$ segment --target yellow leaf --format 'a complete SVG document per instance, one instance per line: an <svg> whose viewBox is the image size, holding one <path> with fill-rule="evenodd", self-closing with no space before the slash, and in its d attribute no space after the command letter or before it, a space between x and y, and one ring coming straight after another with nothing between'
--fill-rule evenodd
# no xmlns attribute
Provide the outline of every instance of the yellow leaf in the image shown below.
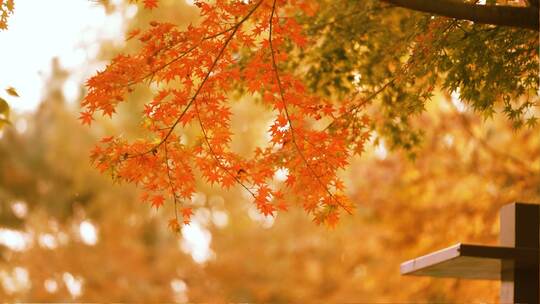
<svg viewBox="0 0 540 304"><path fill-rule="evenodd" d="M9 87L5 90L10 96L19 97L19 95L16 90L16 89L12 87Z"/></svg>
<svg viewBox="0 0 540 304"><path fill-rule="evenodd" d="M3 98L0 98L0 116L5 116L3 117L8 118L10 110L9 105Z"/></svg>
<svg viewBox="0 0 540 304"><path fill-rule="evenodd" d="M1 130L4 126L5 125L11 125L11 123L9 120L9 115L10 111L9 104L2 98L0 98L0 128Z"/></svg>
<svg viewBox="0 0 540 304"><path fill-rule="evenodd" d="M4 126L5 125L12 125L12 124L9 120L2 118L0 118L0 128L1 130Z"/></svg>

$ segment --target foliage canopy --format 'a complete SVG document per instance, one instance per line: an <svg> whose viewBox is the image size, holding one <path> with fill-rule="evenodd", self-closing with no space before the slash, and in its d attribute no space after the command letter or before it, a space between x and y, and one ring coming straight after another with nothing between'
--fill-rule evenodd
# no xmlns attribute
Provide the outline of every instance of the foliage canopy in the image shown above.
<svg viewBox="0 0 540 304"><path fill-rule="evenodd" d="M199 173L210 183L226 188L238 184L251 196L262 215L273 215L279 210L287 210L290 204L299 204L312 215L315 222L335 225L343 211L351 213L354 206L348 199L339 172L347 166L351 157L362 153L366 144L375 132L388 140L392 148L405 148L413 157L422 137L422 131L411 127L410 121L424 110L427 102L437 90L450 94L486 117L501 110L516 127L536 125L535 109L538 103L538 35L534 28L539 25L533 12L538 10L538 3L521 1L513 6L503 5L445 1L435 4L420 0L396 1L319 1L287 0L231 1L220 0L212 2L196 1L201 13L200 23L184 29L168 22L152 21L146 30L134 29L128 39L137 39L141 45L136 53L117 55L105 69L87 81L88 93L82 103L81 122L90 125L96 112L111 116L120 102L128 100L132 91L141 85L151 87L155 97L143 107L141 127L148 132L145 137L131 140L118 136L106 137L92 152L92 159L101 172L108 171L116 179L134 183L144 188L143 199L159 209L169 197L174 203L176 217L169 222L172 229L179 230L180 222L189 223L193 207L189 203L196 189L196 177ZM269 123L269 140L249 153L239 153L231 148L231 105L239 96L248 96L271 111L273 118ZM7 27L6 20L13 10L13 0L0 1L0 30ZM158 0L145 0L141 3L149 10L158 7ZM416 12L416 10L457 18L437 17ZM4 115L10 109L2 99Z"/></svg>
<svg viewBox="0 0 540 304"><path fill-rule="evenodd" d="M533 30L477 24L469 21L422 15L410 10L396 9L384 1L313 1L293 0L221 1L211 2L195 1L201 12L201 22L184 30L170 23L151 21L149 29L131 31L129 39L138 39L140 47L136 53L117 55L106 68L87 81L88 93L83 102L82 123L90 124L96 111L111 117L119 103L129 99L130 94L138 85L151 86L155 92L153 99L144 106L141 127L147 131L147 137L131 141L121 137L107 137L92 151L92 159L101 171L107 171L117 179L134 183L144 188L143 199L158 209L169 197L179 209L169 226L178 231L181 222L188 223L191 213L190 199L194 195L196 175L200 174L210 183L226 188L238 184L251 196L262 214L271 215L299 203L318 222L334 226L343 211L351 213L354 205L346 198L344 184L338 173L346 167L352 155L361 154L374 129L387 138L392 146L413 150L422 138L420 132L410 127L409 120L423 111L436 88L459 95L461 101L489 118L499 107L516 126L536 124L536 119L531 110L538 101L538 34ZM237 94L248 95L274 113L269 126L269 141L246 156L231 150L231 104ZM147 8L154 8L157 1L143 1ZM283 182L276 179L277 171L285 175Z"/></svg>

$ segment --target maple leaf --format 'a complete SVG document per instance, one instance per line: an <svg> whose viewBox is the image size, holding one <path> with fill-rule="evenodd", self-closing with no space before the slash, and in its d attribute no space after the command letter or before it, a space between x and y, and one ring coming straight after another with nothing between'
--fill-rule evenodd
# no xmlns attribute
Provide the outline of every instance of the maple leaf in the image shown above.
<svg viewBox="0 0 540 304"><path fill-rule="evenodd" d="M109 105L105 106L104 106L102 110L104 115L106 115L110 117L112 117L112 113L113 114L116 112L113 106Z"/></svg>
<svg viewBox="0 0 540 304"><path fill-rule="evenodd" d="M12 87L8 87L5 91L11 96L15 97L19 97L19 95L16 90L16 89Z"/></svg>
<svg viewBox="0 0 540 304"><path fill-rule="evenodd" d="M191 222L191 218L193 214L193 212L192 208L186 207L184 209L183 207L181 211L182 215L184 224L187 225Z"/></svg>
<svg viewBox="0 0 540 304"><path fill-rule="evenodd" d="M141 194L141 198L140 198L142 202L147 202L150 196L150 194L149 193L145 191L146 192L142 192Z"/></svg>
<svg viewBox="0 0 540 304"><path fill-rule="evenodd" d="M173 232L178 233L180 232L180 225L177 219L173 218L174 219L170 219L168 224L169 230L170 228Z"/></svg>
<svg viewBox="0 0 540 304"><path fill-rule="evenodd" d="M150 9L157 8L158 6L158 0L144 0L143 3L144 1L144 6L146 9Z"/></svg>
<svg viewBox="0 0 540 304"><path fill-rule="evenodd" d="M85 124L90 125L91 125L92 121L94 120L92 114L90 112L86 111L85 112L81 112L80 114L79 121L80 119L83 125Z"/></svg>
<svg viewBox="0 0 540 304"><path fill-rule="evenodd" d="M336 211L332 211L326 216L325 221L325 223L330 227L334 229L339 220L339 213Z"/></svg>
<svg viewBox="0 0 540 304"><path fill-rule="evenodd" d="M220 178L220 175L219 175L217 170L210 170L207 174L206 176L209 183L212 184L219 182Z"/></svg>
<svg viewBox="0 0 540 304"><path fill-rule="evenodd" d="M108 137L104 137L99 141L102 143L108 143L113 141L114 137L115 136L106 136Z"/></svg>
<svg viewBox="0 0 540 304"><path fill-rule="evenodd" d="M266 216L274 216L274 214L276 211L276 207L273 205L269 203L265 203L258 206L258 208L263 215Z"/></svg>
<svg viewBox="0 0 540 304"><path fill-rule="evenodd" d="M288 209L288 205L285 200L281 200L277 202L277 209L283 211L288 211L289 207Z"/></svg>
<svg viewBox="0 0 540 304"><path fill-rule="evenodd" d="M127 36L126 40L130 40L134 38L135 37L140 34L141 30L139 29L134 29L130 31Z"/></svg>
<svg viewBox="0 0 540 304"><path fill-rule="evenodd" d="M154 195L151 200L151 205L157 209L163 205L165 200L163 195Z"/></svg>
<svg viewBox="0 0 540 304"><path fill-rule="evenodd" d="M128 100L133 86L140 84L157 84L160 88L143 108L144 121L142 125L152 135L137 142L129 143L119 137L105 139L102 143L105 147L92 154L100 170L111 170L117 178L143 186L147 200L156 209L163 205L165 192L188 200L197 189L193 169L198 168L207 184L228 188L236 183L248 191L259 211L267 216L288 208L282 193L291 194L298 202L305 201L307 213L315 213L321 207L349 206L337 201L335 192L342 190L334 186L337 170L343 168L352 146L347 144L345 132L335 132L334 138L325 132L314 130L308 119L330 121L335 119L333 103L309 92L308 87L294 72L279 68L288 58L290 44L306 48L310 41L304 38L301 25L292 19L285 17L286 23L277 22L277 5L263 5L264 0L245 2L195 2L201 13L201 25L190 25L185 31L169 23L153 22L145 32L134 30L128 34L128 40L138 35L141 46L136 54L116 56L105 70L88 80L88 93L82 103L86 111L80 114L84 124L91 123L92 114L98 111L110 118L119 103ZM230 94L239 85L246 85L248 93L261 96L263 102L276 112L275 122L270 126L270 148L257 150L253 159L240 161L244 157L231 149L232 134L231 127L232 116ZM287 190L283 193L273 185L275 168L289 167L288 179L279 187ZM196 141L185 144L179 134L191 128L193 123L198 124L200 132ZM192 208L185 208L182 212L183 223L189 223L192 213ZM249 50L248 56L239 67L238 50ZM145 7L151 9L157 6L157 0L144 0ZM242 26L248 19L253 31L247 31ZM289 5L287 1L280 1L279 5Z"/></svg>

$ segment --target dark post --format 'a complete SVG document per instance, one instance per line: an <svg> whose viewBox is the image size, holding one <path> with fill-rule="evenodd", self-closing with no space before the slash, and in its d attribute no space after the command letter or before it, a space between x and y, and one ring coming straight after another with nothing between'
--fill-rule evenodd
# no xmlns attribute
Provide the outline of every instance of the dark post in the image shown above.
<svg viewBox="0 0 540 304"><path fill-rule="evenodd" d="M501 280L500 303L517 303L540 304L540 204L513 203L502 207L500 215L500 246L491 246L467 244L460 243L432 253L401 263L401 273L405 275L411 275L473 279Z"/></svg>
<svg viewBox="0 0 540 304"><path fill-rule="evenodd" d="M506 205L501 209L500 218L501 218L500 245L509 247L522 248L540 249L540 205L536 205L519 203ZM501 303L540 303L540 297L539 293L540 283L540 267L537 256L535 267L531 267L520 260L503 260L501 270L501 293L500 295Z"/></svg>

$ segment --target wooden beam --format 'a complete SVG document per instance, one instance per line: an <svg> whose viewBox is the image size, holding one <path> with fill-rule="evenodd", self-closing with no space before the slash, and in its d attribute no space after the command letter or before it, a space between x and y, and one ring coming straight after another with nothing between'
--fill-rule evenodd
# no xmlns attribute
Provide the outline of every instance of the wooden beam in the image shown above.
<svg viewBox="0 0 540 304"><path fill-rule="evenodd" d="M510 271L515 267L536 267L540 251L533 248L520 248L476 245L459 243L453 246L408 261L401 264L401 274L406 275L461 278L470 279L478 279L497 280L501 279L501 270ZM520 261L519 265L514 261ZM503 261L510 262L502 264Z"/></svg>

